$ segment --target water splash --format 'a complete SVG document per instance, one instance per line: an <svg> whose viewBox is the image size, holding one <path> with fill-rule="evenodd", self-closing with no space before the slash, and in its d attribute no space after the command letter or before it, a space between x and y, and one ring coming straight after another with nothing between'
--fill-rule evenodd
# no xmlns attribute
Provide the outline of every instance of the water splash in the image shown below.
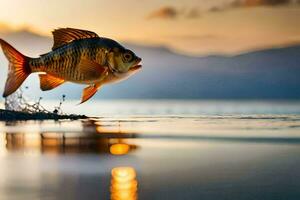
<svg viewBox="0 0 300 200"><path fill-rule="evenodd" d="M5 98L5 108L6 110L23 112L28 113L45 113L64 114L62 110L62 104L65 100L66 95L62 95L62 97L60 101L58 106L55 106L53 111L50 111L45 108L41 103L42 97L38 97L40 98L36 101L32 103L26 95L24 95L24 90L21 88L17 90L17 91ZM29 87L25 87L26 90Z"/></svg>

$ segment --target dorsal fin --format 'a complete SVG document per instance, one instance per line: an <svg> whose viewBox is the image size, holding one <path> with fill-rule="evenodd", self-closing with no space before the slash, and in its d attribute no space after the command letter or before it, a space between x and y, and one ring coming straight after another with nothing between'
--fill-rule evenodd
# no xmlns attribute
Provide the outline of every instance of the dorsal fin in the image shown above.
<svg viewBox="0 0 300 200"><path fill-rule="evenodd" d="M60 28L58 29L57 29L52 32L54 39L54 43L52 49L53 50L64 45L73 41L76 40L80 39L93 38L100 37L95 33L90 31L77 29L71 28Z"/></svg>

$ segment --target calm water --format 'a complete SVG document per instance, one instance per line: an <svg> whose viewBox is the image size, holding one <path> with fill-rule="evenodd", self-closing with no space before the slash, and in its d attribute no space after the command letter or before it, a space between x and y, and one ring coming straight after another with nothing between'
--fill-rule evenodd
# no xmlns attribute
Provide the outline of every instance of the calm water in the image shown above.
<svg viewBox="0 0 300 200"><path fill-rule="evenodd" d="M140 199L144 200L163 199L259 199L300 199L300 102L214 101L94 101L81 106L75 106L76 102L68 102L64 107L65 112L85 114L94 117L86 120L76 121L52 121L0 122L0 199L99 199L128 200ZM51 107L57 102L47 102L47 107Z"/></svg>

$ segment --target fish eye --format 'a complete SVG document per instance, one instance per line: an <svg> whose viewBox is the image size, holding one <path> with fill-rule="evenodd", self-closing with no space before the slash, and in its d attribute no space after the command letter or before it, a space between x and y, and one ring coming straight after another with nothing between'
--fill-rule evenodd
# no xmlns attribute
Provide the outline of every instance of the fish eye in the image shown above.
<svg viewBox="0 0 300 200"><path fill-rule="evenodd" d="M131 62L133 58L133 55L129 52L127 52L123 54L124 61L127 62Z"/></svg>

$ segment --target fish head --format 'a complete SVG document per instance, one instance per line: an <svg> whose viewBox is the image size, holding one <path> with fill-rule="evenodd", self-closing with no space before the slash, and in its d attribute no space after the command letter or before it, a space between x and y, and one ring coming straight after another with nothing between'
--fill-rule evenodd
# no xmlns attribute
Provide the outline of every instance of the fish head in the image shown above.
<svg viewBox="0 0 300 200"><path fill-rule="evenodd" d="M108 64L111 70L115 75L122 76L128 74L132 74L138 71L142 67L139 63L143 60L135 54L135 53L128 49L122 48L113 48L108 57Z"/></svg>

